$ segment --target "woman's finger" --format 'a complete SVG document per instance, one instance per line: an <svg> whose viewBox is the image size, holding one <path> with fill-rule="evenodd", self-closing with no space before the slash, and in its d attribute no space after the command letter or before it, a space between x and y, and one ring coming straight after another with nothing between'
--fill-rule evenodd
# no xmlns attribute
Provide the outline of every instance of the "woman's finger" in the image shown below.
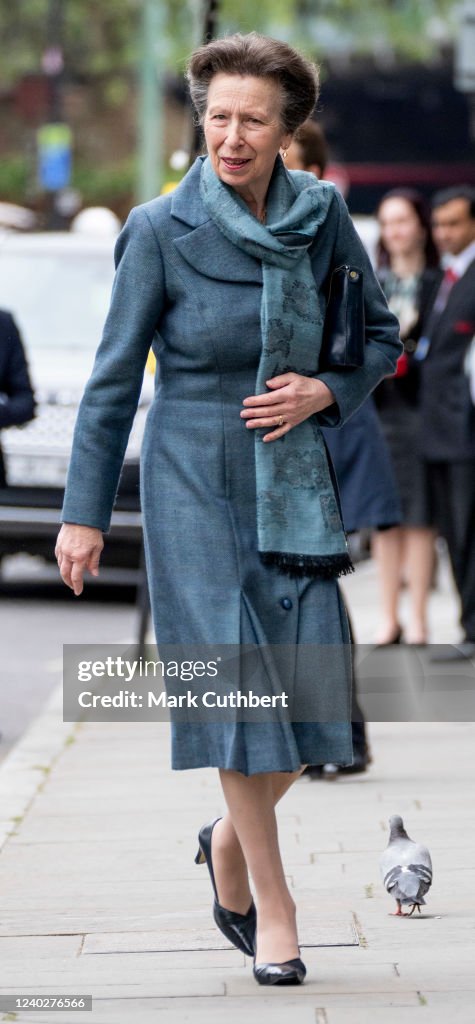
<svg viewBox="0 0 475 1024"><path fill-rule="evenodd" d="M83 588L83 584L84 562L75 561L72 565L72 568L70 573L71 585L74 592L75 596L79 596L82 592Z"/></svg>
<svg viewBox="0 0 475 1024"><path fill-rule="evenodd" d="M253 409L243 409L240 415L243 420L248 420L255 416L275 416L286 415L286 406L281 400L269 408L268 406L257 406Z"/></svg>
<svg viewBox="0 0 475 1024"><path fill-rule="evenodd" d="M269 405L277 404L282 401L282 395L277 392L269 392L258 395L247 396L243 401L243 405L247 407L253 407L260 404Z"/></svg>
<svg viewBox="0 0 475 1024"><path fill-rule="evenodd" d="M248 427L251 423L254 426L260 425L258 426L270 427L278 423L280 419L289 420L289 414L283 409L278 409L278 412L272 412L271 416L268 410L260 409L253 413L248 413L248 415L242 417Z"/></svg>
<svg viewBox="0 0 475 1024"><path fill-rule="evenodd" d="M99 573L99 566L101 550L98 549L93 551L89 558L87 562L87 568L92 575L97 576Z"/></svg>
<svg viewBox="0 0 475 1024"><path fill-rule="evenodd" d="M61 577L63 581L66 585L72 589L71 572L73 564L72 560L66 556L60 553L58 560L58 565Z"/></svg>
<svg viewBox="0 0 475 1024"><path fill-rule="evenodd" d="M285 373L269 379L265 382L267 385L269 387L278 389L291 383L298 380L302 375L298 374L293 371L289 371Z"/></svg>
<svg viewBox="0 0 475 1024"><path fill-rule="evenodd" d="M263 442L271 441L275 440L281 437L292 429L292 424L286 422L283 426L278 428L270 433L263 435Z"/></svg>
<svg viewBox="0 0 475 1024"><path fill-rule="evenodd" d="M260 418L255 418L246 421L246 427L250 428L275 426L279 428L290 422L286 418L284 413L271 417L267 416Z"/></svg>

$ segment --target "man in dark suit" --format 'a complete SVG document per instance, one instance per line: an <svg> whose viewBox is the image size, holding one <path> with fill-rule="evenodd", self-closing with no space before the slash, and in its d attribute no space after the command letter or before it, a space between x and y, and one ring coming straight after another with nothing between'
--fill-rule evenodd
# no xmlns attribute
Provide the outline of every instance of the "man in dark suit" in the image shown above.
<svg viewBox="0 0 475 1024"><path fill-rule="evenodd" d="M454 577L461 603L461 622L464 632L464 641L446 654L435 653L434 660L456 660L475 655L475 414L466 365L466 357L475 333L475 190L467 185L438 192L433 199L433 235L441 253L445 274L426 321L416 355L421 361L421 404L423 420L422 444L435 523L447 542Z"/></svg>
<svg viewBox="0 0 475 1024"><path fill-rule="evenodd" d="M11 426L23 424L33 418L35 406L33 390L30 381L24 350L18 329L10 313L0 310L0 429ZM2 453L0 447L0 487L6 487L6 473Z"/></svg>

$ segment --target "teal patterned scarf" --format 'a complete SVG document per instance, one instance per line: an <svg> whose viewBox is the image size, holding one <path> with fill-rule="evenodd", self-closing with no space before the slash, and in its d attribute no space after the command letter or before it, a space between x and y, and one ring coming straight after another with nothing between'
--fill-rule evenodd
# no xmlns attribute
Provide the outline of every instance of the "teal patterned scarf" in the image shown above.
<svg viewBox="0 0 475 1024"><path fill-rule="evenodd" d="M304 172L288 172L278 155L267 195L267 225L260 224L235 190L221 181L215 173L209 158L204 159L201 172L200 193L208 213L221 232L236 246L262 262L263 284L261 311L262 350L256 380L255 394L267 393L266 380L289 371L312 377L317 376L324 314L314 281L308 250L327 214L335 186ZM277 565L281 571L293 577L336 577L353 571L335 492L336 488L317 416L311 416L276 441L262 443L262 437L270 428L254 428L255 448L258 549L263 563Z"/></svg>

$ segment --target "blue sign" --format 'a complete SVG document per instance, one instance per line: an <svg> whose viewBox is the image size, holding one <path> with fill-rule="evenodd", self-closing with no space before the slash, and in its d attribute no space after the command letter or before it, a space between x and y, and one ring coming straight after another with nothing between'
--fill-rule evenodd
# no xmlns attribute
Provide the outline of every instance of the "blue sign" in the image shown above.
<svg viewBox="0 0 475 1024"><path fill-rule="evenodd" d="M40 186L46 191L56 191L64 188L69 185L71 179L72 159L72 132L67 124L49 124L41 127L37 132L38 148L38 178Z"/></svg>

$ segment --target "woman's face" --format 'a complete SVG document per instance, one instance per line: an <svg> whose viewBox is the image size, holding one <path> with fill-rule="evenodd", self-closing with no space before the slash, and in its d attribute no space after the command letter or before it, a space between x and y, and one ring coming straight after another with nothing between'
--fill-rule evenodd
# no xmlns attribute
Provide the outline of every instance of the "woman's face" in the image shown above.
<svg viewBox="0 0 475 1024"><path fill-rule="evenodd" d="M208 91L208 103L204 121L204 131L208 152L214 171L223 182L232 186L245 197L265 196L279 148L288 148L292 136L283 130L281 123L282 94L278 84L271 79L222 73L218 73L211 80Z"/></svg>
<svg viewBox="0 0 475 1024"><path fill-rule="evenodd" d="M379 210L378 217L382 241L390 256L408 255L423 248L426 234L411 203L402 197L392 197L382 203Z"/></svg>

